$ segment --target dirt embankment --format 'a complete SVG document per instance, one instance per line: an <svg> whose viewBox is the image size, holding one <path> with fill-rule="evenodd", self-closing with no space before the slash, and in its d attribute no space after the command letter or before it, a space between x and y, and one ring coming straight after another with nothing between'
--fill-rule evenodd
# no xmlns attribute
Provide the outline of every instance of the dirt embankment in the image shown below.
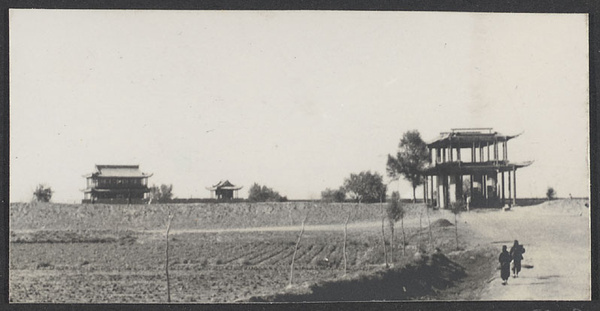
<svg viewBox="0 0 600 311"><path fill-rule="evenodd" d="M294 302L317 301L358 301L426 299L436 295L440 291L451 287L458 281L466 276L465 269L452 261L442 254L434 254L430 256L424 256L421 260L403 267L386 270L381 270L371 274L364 274L349 278L325 281L303 287L299 287L283 293L260 297L251 297L247 302Z"/></svg>

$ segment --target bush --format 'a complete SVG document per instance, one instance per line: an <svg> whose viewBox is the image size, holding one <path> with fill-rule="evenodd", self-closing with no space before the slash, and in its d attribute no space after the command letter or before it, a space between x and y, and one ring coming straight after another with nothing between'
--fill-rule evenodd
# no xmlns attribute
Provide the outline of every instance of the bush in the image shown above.
<svg viewBox="0 0 600 311"><path fill-rule="evenodd" d="M257 202L287 202L287 196L282 196L276 191L266 186L261 186L255 182L249 189L248 201Z"/></svg>
<svg viewBox="0 0 600 311"><path fill-rule="evenodd" d="M35 200L39 202L48 202L51 200L53 193L52 189L42 184L39 184L33 194Z"/></svg>
<svg viewBox="0 0 600 311"><path fill-rule="evenodd" d="M551 187L548 187L546 194L546 196L548 200L552 200L555 199L556 195L556 194L555 190Z"/></svg>
<svg viewBox="0 0 600 311"><path fill-rule="evenodd" d="M382 176L376 172L372 173L369 171L364 171L357 174L352 174L347 178L345 179L343 188L352 196L353 200L356 200L357 202L370 203L385 201L386 191L386 185L384 185Z"/></svg>
<svg viewBox="0 0 600 311"><path fill-rule="evenodd" d="M173 188L172 184L168 185L162 183L159 187L154 185L150 188L150 195L151 199L161 203L169 202L172 198L173 197L173 193L172 192Z"/></svg>
<svg viewBox="0 0 600 311"><path fill-rule="evenodd" d="M342 188L334 190L327 188L327 189L321 192L321 197L322 201L327 202L344 202L346 197L346 193L345 192Z"/></svg>

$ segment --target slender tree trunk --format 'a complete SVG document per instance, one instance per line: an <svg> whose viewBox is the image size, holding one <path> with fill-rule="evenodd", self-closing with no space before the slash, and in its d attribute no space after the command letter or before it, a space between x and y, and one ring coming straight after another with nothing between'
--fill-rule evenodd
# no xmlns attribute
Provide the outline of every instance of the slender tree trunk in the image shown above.
<svg viewBox="0 0 600 311"><path fill-rule="evenodd" d="M422 238L421 239L422 223L422 213L420 213L419 218L419 226L418 243L418 250L420 251L421 244Z"/></svg>
<svg viewBox="0 0 600 311"><path fill-rule="evenodd" d="M347 225L350 218L350 211L349 211L344 224L344 240L343 247L344 271L344 275L346 275L347 271L347 251L346 247L347 237Z"/></svg>
<svg viewBox="0 0 600 311"><path fill-rule="evenodd" d="M406 254L406 242L404 226L403 219L405 217L402 217L401 220L401 225L403 240L403 256L407 255Z"/></svg>
<svg viewBox="0 0 600 311"><path fill-rule="evenodd" d="M456 250L459 250L458 232L458 230L457 215L455 212L454 216L455 220L455 229L456 245Z"/></svg>
<svg viewBox="0 0 600 311"><path fill-rule="evenodd" d="M394 224L392 220L390 223L391 236L390 255L390 263L393 265L395 261L394 254L394 231Z"/></svg>
<svg viewBox="0 0 600 311"><path fill-rule="evenodd" d="M386 269L388 267L389 267L387 255L387 249L385 241L384 225L386 217L382 217L382 223L381 227L382 237L382 242L384 254L384 261Z"/></svg>
<svg viewBox="0 0 600 311"><path fill-rule="evenodd" d="M169 303L171 302L170 291L169 269L169 234L171 223L173 216L174 215L169 214L168 219L166 231L166 262L165 266L167 283L167 302Z"/></svg>
<svg viewBox="0 0 600 311"><path fill-rule="evenodd" d="M430 251L433 252L433 247L434 249L433 242L433 237L431 225L429 214L429 208L426 209L428 223L429 239L429 243Z"/></svg>
<svg viewBox="0 0 600 311"><path fill-rule="evenodd" d="M413 203L416 203L416 186L413 186Z"/></svg>
<svg viewBox="0 0 600 311"><path fill-rule="evenodd" d="M290 276L289 285L290 287L293 283L293 280L294 264L297 251L301 238L304 232L305 226L305 222L307 218L307 216L306 215L302 221L302 226L301 231L296 242L294 251L291 264L290 271Z"/></svg>
<svg viewBox="0 0 600 311"><path fill-rule="evenodd" d="M384 225L386 217L383 208L382 200L380 197L380 208L382 215L381 230L382 236L381 234L382 239L382 243L384 254L384 261L386 269L388 266L389 268L387 257L387 252L385 240Z"/></svg>

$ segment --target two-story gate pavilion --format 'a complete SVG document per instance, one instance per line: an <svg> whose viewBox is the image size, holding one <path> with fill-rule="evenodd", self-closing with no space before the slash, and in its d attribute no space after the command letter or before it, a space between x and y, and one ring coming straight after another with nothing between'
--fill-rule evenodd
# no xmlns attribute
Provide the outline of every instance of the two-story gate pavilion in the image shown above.
<svg viewBox="0 0 600 311"><path fill-rule="evenodd" d="M517 169L528 166L533 162L513 163L508 160L508 141L520 135L503 135L490 128L457 128L447 132L442 132L438 138L427 144L430 154L431 164L424 172L426 179L424 190L424 200L445 209L452 203L461 199L465 200L470 199L470 206L477 207L500 207L507 204L514 205L517 197L516 188L517 181L516 176ZM462 186L465 176L469 177L469 184ZM499 174L501 179L500 184L498 180ZM470 194L465 193L466 189Z"/></svg>
<svg viewBox="0 0 600 311"><path fill-rule="evenodd" d="M96 165L94 172L84 176L86 179L86 188L84 191L84 196L83 203L145 203L146 193L150 192L148 185L148 178L153 175L141 172L138 165Z"/></svg>

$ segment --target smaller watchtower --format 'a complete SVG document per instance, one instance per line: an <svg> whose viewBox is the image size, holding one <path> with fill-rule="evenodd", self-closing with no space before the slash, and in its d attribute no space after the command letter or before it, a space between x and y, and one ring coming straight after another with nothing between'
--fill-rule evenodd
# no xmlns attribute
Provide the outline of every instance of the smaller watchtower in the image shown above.
<svg viewBox="0 0 600 311"><path fill-rule="evenodd" d="M223 180L216 184L210 187L205 188L211 192L211 198L215 198L219 200L229 200L238 198L238 191L244 186L236 186L231 183L227 180Z"/></svg>

